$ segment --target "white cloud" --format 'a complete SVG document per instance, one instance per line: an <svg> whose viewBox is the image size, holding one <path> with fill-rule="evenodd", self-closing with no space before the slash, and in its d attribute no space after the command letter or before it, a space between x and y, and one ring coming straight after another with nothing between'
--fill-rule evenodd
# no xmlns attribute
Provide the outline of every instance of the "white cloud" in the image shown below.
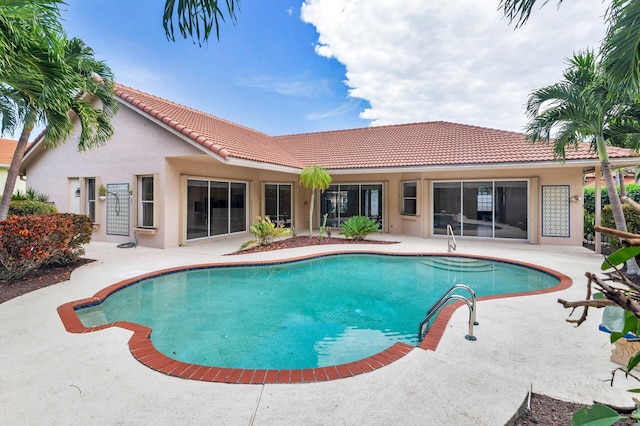
<svg viewBox="0 0 640 426"><path fill-rule="evenodd" d="M350 96L367 100L370 106L359 115L377 125L422 121L442 120L510 130L521 131L526 121L523 107L531 91L558 81L566 65L566 59L575 51L597 47L605 32L603 16L606 5L596 2L563 2L558 10L552 3L536 11L524 27L516 30L502 15L498 8L499 0L458 0L454 2L402 0L307 0L302 4L301 19L315 26L318 33L316 54L335 59L346 67L346 81Z"/></svg>

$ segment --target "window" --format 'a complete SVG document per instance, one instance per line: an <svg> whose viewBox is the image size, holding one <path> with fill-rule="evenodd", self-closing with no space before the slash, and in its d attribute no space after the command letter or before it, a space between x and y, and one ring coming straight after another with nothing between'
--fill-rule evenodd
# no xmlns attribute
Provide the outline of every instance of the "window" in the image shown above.
<svg viewBox="0 0 640 426"><path fill-rule="evenodd" d="M86 213L92 220L95 224L96 218L96 182L95 178L85 178L86 192Z"/></svg>
<svg viewBox="0 0 640 426"><path fill-rule="evenodd" d="M407 182L402 182L402 209L401 213L404 215L417 215L417 181L409 181Z"/></svg>
<svg viewBox="0 0 640 426"><path fill-rule="evenodd" d="M153 176L139 176L138 179L139 207L138 205L138 227L147 228L155 228L155 215L154 178Z"/></svg>

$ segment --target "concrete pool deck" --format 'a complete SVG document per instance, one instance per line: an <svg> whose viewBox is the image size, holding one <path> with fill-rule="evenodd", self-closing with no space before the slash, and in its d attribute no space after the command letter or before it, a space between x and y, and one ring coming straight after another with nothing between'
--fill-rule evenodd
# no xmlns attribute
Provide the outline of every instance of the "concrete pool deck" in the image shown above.
<svg viewBox="0 0 640 426"><path fill-rule="evenodd" d="M149 369L134 359L127 345L131 332L117 327L86 334L67 333L55 309L68 302L89 297L105 287L128 278L161 269L192 264L280 259L320 252L344 250L397 252L444 253L446 240L412 238L383 234L371 238L401 242L393 245L349 245L312 247L238 256L222 256L237 249L247 236L164 250L141 248L118 249L115 244L93 243L87 246L86 257L98 260L75 271L70 280L0 304L0 424L15 425L142 425L153 424L224 425L431 424L501 425L508 421L524 401L529 390L561 399L583 403L596 401L623 406L632 405L632 395L625 390L639 385L619 374L612 387L608 381L617 365L608 360L612 349L607 335L598 330L602 311L591 310L588 321L578 328L566 322L570 311L557 304L556 299L579 300L586 295L585 271L598 272L602 257L584 248L466 240L459 240L457 253L490 256L541 265L572 277L574 283L567 291L478 302L477 342L466 341L468 310L459 308L452 316L436 351L415 350L383 368L353 377L318 383L251 385L208 383L171 377Z"/></svg>

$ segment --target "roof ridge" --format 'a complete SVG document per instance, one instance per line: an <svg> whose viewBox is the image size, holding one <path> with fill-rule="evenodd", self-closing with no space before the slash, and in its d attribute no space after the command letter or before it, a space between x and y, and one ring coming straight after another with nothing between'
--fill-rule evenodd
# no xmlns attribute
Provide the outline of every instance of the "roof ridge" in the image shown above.
<svg viewBox="0 0 640 426"><path fill-rule="evenodd" d="M513 134L522 135L525 133L487 127L439 120L432 121L415 122L380 125L373 125L365 127L358 127L343 129L321 131L301 133L295 133L276 136L273 136L274 139L281 138L285 138L297 136L305 136L321 134L332 134L346 132L351 132L361 130L378 129L395 128L429 124L430 125L449 125L459 127L473 128Z"/></svg>

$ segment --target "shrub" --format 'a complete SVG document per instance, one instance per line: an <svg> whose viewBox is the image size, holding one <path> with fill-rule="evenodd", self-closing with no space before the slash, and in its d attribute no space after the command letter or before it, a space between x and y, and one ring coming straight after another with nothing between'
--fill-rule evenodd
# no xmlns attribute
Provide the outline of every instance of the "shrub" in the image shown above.
<svg viewBox="0 0 640 426"><path fill-rule="evenodd" d="M257 244L261 246L267 245L275 239L289 234L292 230L285 229L283 224L275 225L268 216L263 217L257 217L257 222L251 225L250 232L256 236L256 240L251 240L242 244L240 251L252 244Z"/></svg>
<svg viewBox="0 0 640 426"><path fill-rule="evenodd" d="M19 278L43 265L53 263L68 263L76 260L83 252L82 245L89 241L91 236L91 220L87 216L68 214L50 214L35 216L12 216L0 222L0 279L14 279Z"/></svg>
<svg viewBox="0 0 640 426"><path fill-rule="evenodd" d="M47 214L57 213L57 209L51 204L39 201L27 200L17 200L15 201L11 201L8 213L8 216L31 216Z"/></svg>
<svg viewBox="0 0 640 426"><path fill-rule="evenodd" d="M627 227L628 232L639 234L640 232L640 211L635 210L633 207L627 204L623 204L622 207ZM612 206L608 205L602 209L601 222L602 226L615 229L616 227L611 207ZM609 243L615 248L620 248L619 238L609 238Z"/></svg>
<svg viewBox="0 0 640 426"><path fill-rule="evenodd" d="M588 212L585 208L584 213L584 223L583 236L588 240L592 240L594 235L595 217L595 213Z"/></svg>
<svg viewBox="0 0 640 426"><path fill-rule="evenodd" d="M14 194L12 196L12 201L28 200L31 201L38 201L48 203L49 199L48 195L41 193L37 192L34 188L28 187L24 194L19 190Z"/></svg>
<svg viewBox="0 0 640 426"><path fill-rule="evenodd" d="M356 241L361 241L365 239L367 235L375 232L379 232L377 221L361 216L353 216L339 225L344 230L340 234L344 234L346 238L351 238Z"/></svg>
<svg viewBox="0 0 640 426"><path fill-rule="evenodd" d="M55 255L53 255L44 263L49 264L55 263L60 264L68 264L77 261L85 252L84 245L89 243L92 237L93 227L92 219L86 215L67 213L55 215L71 221L71 237L63 250Z"/></svg>
<svg viewBox="0 0 640 426"><path fill-rule="evenodd" d="M591 213L595 213L595 188L588 186L584 188L584 193L583 197L584 201L584 209ZM640 202L640 184L627 184L625 187L627 194L627 196L637 202ZM605 206L609 204L609 199L606 187L602 186L601 189L601 205ZM619 194L619 185L617 188Z"/></svg>

